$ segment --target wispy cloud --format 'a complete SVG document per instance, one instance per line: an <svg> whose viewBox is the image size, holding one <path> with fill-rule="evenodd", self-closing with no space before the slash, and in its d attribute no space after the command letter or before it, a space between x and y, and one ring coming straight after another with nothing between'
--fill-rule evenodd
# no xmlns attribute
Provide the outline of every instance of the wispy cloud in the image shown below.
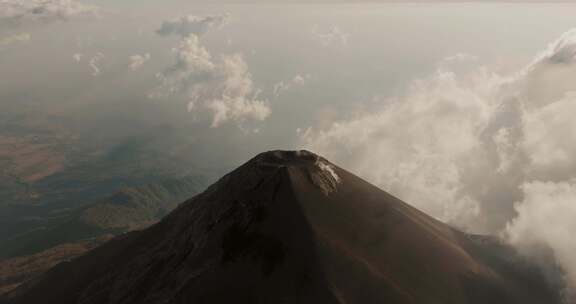
<svg viewBox="0 0 576 304"><path fill-rule="evenodd" d="M338 26L334 25L326 29L322 29L319 25L315 25L312 29L312 37L322 45L326 47L335 46L346 46L348 43L350 35L341 30Z"/></svg>
<svg viewBox="0 0 576 304"><path fill-rule="evenodd" d="M98 76L101 74L101 70L100 66L101 62L105 57L103 53L99 52L100 53L97 53L90 59L88 64L92 71L92 75L94 76Z"/></svg>
<svg viewBox="0 0 576 304"><path fill-rule="evenodd" d="M296 86L303 86L310 80L311 76L311 75L307 74L305 75L297 75L295 76L291 79L287 81L281 81L275 84L273 88L273 94L275 98L278 98L282 93L287 91Z"/></svg>
<svg viewBox="0 0 576 304"><path fill-rule="evenodd" d="M151 55L148 53L141 55L138 54L132 55L129 58L130 64L129 62L129 67L132 71L136 71L139 69L147 62L151 59Z"/></svg>

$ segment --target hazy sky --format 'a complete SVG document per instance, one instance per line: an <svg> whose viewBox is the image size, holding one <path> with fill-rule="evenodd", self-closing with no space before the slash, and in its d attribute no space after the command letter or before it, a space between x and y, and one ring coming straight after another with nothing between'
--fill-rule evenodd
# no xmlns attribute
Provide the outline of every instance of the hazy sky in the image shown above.
<svg viewBox="0 0 576 304"><path fill-rule="evenodd" d="M151 127L170 125L197 147L199 163L208 161L230 167L263 150L309 148L437 217L469 231L498 233L532 254L538 254L533 248L552 248L553 256L565 268L570 285L576 283L576 262L572 257L576 246L569 232L576 230L576 162L571 158L576 152L576 126L572 115L576 110L574 61L576 53L575 4L304 4L224 4L214 1L144 1L0 0L0 108L30 108L75 120L80 133L108 138L128 137Z"/></svg>

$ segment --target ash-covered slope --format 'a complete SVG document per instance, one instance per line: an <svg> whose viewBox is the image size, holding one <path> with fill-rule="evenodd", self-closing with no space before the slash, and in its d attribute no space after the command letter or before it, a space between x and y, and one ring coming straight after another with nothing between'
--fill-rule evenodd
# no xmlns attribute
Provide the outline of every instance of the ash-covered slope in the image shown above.
<svg viewBox="0 0 576 304"><path fill-rule="evenodd" d="M448 227L344 170L309 152L291 152L275 151L261 154L223 178L203 193L186 202L157 224L146 230L124 235L71 262L59 265L36 282L28 284L9 294L8 303L92 303L96 304L113 303L271 303L355 303L359 304L382 303L494 303L551 304L559 302L538 271L526 264L509 249L489 239L469 236Z"/></svg>

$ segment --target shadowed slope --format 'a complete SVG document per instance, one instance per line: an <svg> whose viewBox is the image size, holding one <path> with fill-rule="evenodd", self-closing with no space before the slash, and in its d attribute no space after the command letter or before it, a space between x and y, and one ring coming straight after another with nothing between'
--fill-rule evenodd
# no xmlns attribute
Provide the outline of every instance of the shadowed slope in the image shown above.
<svg viewBox="0 0 576 304"><path fill-rule="evenodd" d="M11 294L9 303L305 303L526 303L556 303L557 299L539 274L512 254L504 259L495 254L489 258L482 258L497 245L479 242L437 221L355 176L306 151L294 152L273 151L261 154L223 178L203 193L183 204L158 224L144 231L132 233L118 238L84 256L55 268L39 281L20 288Z"/></svg>
<svg viewBox="0 0 576 304"><path fill-rule="evenodd" d="M24 282L39 276L48 270L61 262L70 260L83 254L93 249L109 240L112 236L103 236L99 238L75 243L62 244L36 254L32 255L14 258L0 261L0 295L14 289Z"/></svg>

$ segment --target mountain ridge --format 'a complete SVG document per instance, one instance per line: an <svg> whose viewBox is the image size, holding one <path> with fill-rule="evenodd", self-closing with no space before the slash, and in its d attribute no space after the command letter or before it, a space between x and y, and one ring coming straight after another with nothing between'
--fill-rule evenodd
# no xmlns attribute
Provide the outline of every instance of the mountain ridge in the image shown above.
<svg viewBox="0 0 576 304"><path fill-rule="evenodd" d="M72 214L69 219L57 225L25 235L2 244L2 250L0 250L0 257L13 257L38 253L51 247L92 238L107 234L117 234L133 230L142 229L156 222L182 202L191 196L203 190L207 184L202 177L187 177L167 179L161 182L144 184L145 185L123 187L111 195L87 205Z"/></svg>

